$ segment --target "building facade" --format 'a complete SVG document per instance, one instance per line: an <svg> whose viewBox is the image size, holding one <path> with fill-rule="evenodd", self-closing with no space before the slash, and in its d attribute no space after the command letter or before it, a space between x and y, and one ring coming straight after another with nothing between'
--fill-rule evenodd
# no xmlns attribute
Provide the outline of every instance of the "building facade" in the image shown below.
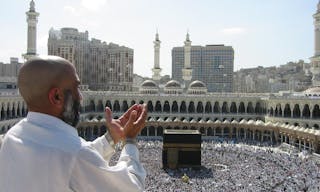
<svg viewBox="0 0 320 192"><path fill-rule="evenodd" d="M231 46L217 45L207 45L205 46L190 46L190 56L191 81L199 80L205 83L207 87L209 92L233 92L233 81L234 59L234 51ZM172 79L176 80L180 82L185 82L183 71L183 69L189 69L185 67L186 57L185 58L186 48L184 47L174 47L172 50Z"/></svg>
<svg viewBox="0 0 320 192"><path fill-rule="evenodd" d="M91 90L130 91L132 90L133 76L133 49L112 43L101 42L101 40L92 38L90 41L88 32L80 32L74 28L63 28L59 30L50 29L49 33L48 44L48 55L56 55L64 58L74 63L82 83L88 85Z"/></svg>
<svg viewBox="0 0 320 192"><path fill-rule="evenodd" d="M139 92L82 91L83 98L81 110L81 119L77 128L80 136L88 140L91 140L105 133L107 129L105 124L104 109L106 105L113 110L114 117L117 118L132 105L136 103L146 103L148 110L148 119L145 127L140 134L141 137L153 138L162 136L164 129L184 129L199 130L202 134L204 138L221 137L233 139L248 140L252 140L264 142L270 142L274 144L287 143L297 147L297 149L320 153L320 109L319 105L320 97L320 89L311 89L303 93L287 95L271 94L219 93L207 93L203 83L197 81L191 82L186 93L182 93L182 88L178 81L169 81L165 86L164 92L161 92L157 84L151 80L147 80L142 84ZM27 114L27 108L25 103L21 97L17 96L0 96L0 134L4 133Z"/></svg>

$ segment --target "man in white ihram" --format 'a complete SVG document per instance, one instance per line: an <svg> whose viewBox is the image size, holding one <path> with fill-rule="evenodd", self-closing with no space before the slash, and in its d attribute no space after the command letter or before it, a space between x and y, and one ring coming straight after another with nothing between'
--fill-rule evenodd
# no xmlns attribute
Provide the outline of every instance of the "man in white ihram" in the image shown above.
<svg viewBox="0 0 320 192"><path fill-rule="evenodd" d="M25 63L20 70L18 77L18 84L20 92L28 107L28 116L10 129L6 134L0 150L0 191L11 192L19 192L23 191L34 192L50 192L79 191L83 192L106 191L114 192L121 191L127 192L134 191L143 191L146 174L139 160L139 153L134 139L144 126L147 114L145 105L134 105L118 119L112 119L112 111L107 107L105 112L108 131L104 136L98 138L92 142L87 142L79 137L75 128L79 120L80 102L82 98L79 88L80 81L74 66L63 58L52 56L46 57L37 57ZM108 162L114 153L114 145L122 139L125 143L116 166L109 166Z"/></svg>

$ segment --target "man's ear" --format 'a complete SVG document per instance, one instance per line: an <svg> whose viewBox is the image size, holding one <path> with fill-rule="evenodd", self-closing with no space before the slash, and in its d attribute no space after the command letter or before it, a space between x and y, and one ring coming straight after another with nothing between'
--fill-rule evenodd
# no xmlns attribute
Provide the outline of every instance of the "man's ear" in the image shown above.
<svg viewBox="0 0 320 192"><path fill-rule="evenodd" d="M62 92L59 88L53 88L49 90L48 97L50 104L55 105L62 106L63 104L63 98L64 100Z"/></svg>

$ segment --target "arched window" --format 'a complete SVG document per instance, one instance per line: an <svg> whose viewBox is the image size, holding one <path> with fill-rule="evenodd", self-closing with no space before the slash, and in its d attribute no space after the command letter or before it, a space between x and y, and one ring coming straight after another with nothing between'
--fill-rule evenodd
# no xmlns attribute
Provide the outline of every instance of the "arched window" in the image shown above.
<svg viewBox="0 0 320 192"><path fill-rule="evenodd" d="M299 105L297 104L295 104L293 111L293 117L296 118L300 118L301 115Z"/></svg>
<svg viewBox="0 0 320 192"><path fill-rule="evenodd" d="M254 113L254 108L253 110L252 102L249 102L247 108L247 113Z"/></svg>
<svg viewBox="0 0 320 192"><path fill-rule="evenodd" d="M159 101L156 102L155 111L158 112L162 112L162 109L161 102Z"/></svg>
<svg viewBox="0 0 320 192"><path fill-rule="evenodd" d="M122 106L122 111L124 112L128 110L128 104L126 100L124 100Z"/></svg>
<svg viewBox="0 0 320 192"><path fill-rule="evenodd" d="M153 105L152 101L148 101L147 105L148 111L148 112L152 113L153 111Z"/></svg>
<svg viewBox="0 0 320 192"><path fill-rule="evenodd" d="M188 111L190 113L194 113L195 112L195 108L194 103L192 100L189 104Z"/></svg>
<svg viewBox="0 0 320 192"><path fill-rule="evenodd" d="M178 105L176 101L173 101L172 108L172 112L178 112Z"/></svg>
<svg viewBox="0 0 320 192"><path fill-rule="evenodd" d="M236 103L234 102L231 103L230 112L233 113L237 113L237 110Z"/></svg>
<svg viewBox="0 0 320 192"><path fill-rule="evenodd" d="M215 102L214 107L214 113L220 113L221 112L219 104L219 102Z"/></svg>
<svg viewBox="0 0 320 192"><path fill-rule="evenodd" d="M206 104L205 109L205 113L211 113L212 111L212 107L210 102L208 101Z"/></svg>
<svg viewBox="0 0 320 192"><path fill-rule="evenodd" d="M302 114L304 118L310 118L310 111L309 106L310 105L306 104L303 109L303 113Z"/></svg>
<svg viewBox="0 0 320 192"><path fill-rule="evenodd" d="M113 111L116 112L120 112L120 105L118 100L117 99L114 103Z"/></svg>
<svg viewBox="0 0 320 192"><path fill-rule="evenodd" d="M229 111L228 110L228 106L227 102L223 102L222 111L222 113L228 113Z"/></svg>
<svg viewBox="0 0 320 192"><path fill-rule="evenodd" d="M163 111L167 113L170 113L170 105L168 101L165 101L164 104Z"/></svg>
<svg viewBox="0 0 320 192"><path fill-rule="evenodd" d="M238 112L239 110L239 113L245 113L245 107L243 102L240 102L239 108Z"/></svg>
<svg viewBox="0 0 320 192"><path fill-rule="evenodd" d="M314 107L312 114L312 117L318 119L316 118L320 118L320 113L319 106L317 103Z"/></svg>
<svg viewBox="0 0 320 192"><path fill-rule="evenodd" d="M198 102L197 107L197 113L203 113L203 107L202 102Z"/></svg>
<svg viewBox="0 0 320 192"><path fill-rule="evenodd" d="M182 113L186 113L186 105L185 101L182 101L180 108L180 112Z"/></svg>
<svg viewBox="0 0 320 192"><path fill-rule="evenodd" d="M286 104L285 106L284 113L284 117L291 117L291 109L289 104Z"/></svg>

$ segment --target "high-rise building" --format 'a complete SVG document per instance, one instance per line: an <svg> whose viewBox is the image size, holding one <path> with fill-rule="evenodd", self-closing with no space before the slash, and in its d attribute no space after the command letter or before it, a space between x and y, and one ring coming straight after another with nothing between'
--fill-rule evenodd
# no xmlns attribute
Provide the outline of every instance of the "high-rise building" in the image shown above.
<svg viewBox="0 0 320 192"><path fill-rule="evenodd" d="M26 12L27 18L28 27L27 38L27 53L23 54L23 57L27 60L36 55L37 55L36 50L37 29L37 25L39 13L35 11L35 4L33 0L30 3L30 7L28 12Z"/></svg>
<svg viewBox="0 0 320 192"><path fill-rule="evenodd" d="M196 80L199 80L205 83L207 87L209 92L233 92L233 80L234 58L234 51L231 46L217 45L195 46L191 46L191 42L189 38L189 33L187 36L184 47L174 47L172 50L172 79L179 81L184 83L185 87L188 86L188 82Z"/></svg>
<svg viewBox="0 0 320 192"><path fill-rule="evenodd" d="M50 29L49 33L48 46L48 55L56 55L64 58L74 63L80 78L82 84L87 84L91 90L104 90L127 91L132 91L133 75L133 49L112 43L101 42L101 40L92 38L90 41L89 38L88 31L84 32L80 32L74 28L63 28L59 30Z"/></svg>

